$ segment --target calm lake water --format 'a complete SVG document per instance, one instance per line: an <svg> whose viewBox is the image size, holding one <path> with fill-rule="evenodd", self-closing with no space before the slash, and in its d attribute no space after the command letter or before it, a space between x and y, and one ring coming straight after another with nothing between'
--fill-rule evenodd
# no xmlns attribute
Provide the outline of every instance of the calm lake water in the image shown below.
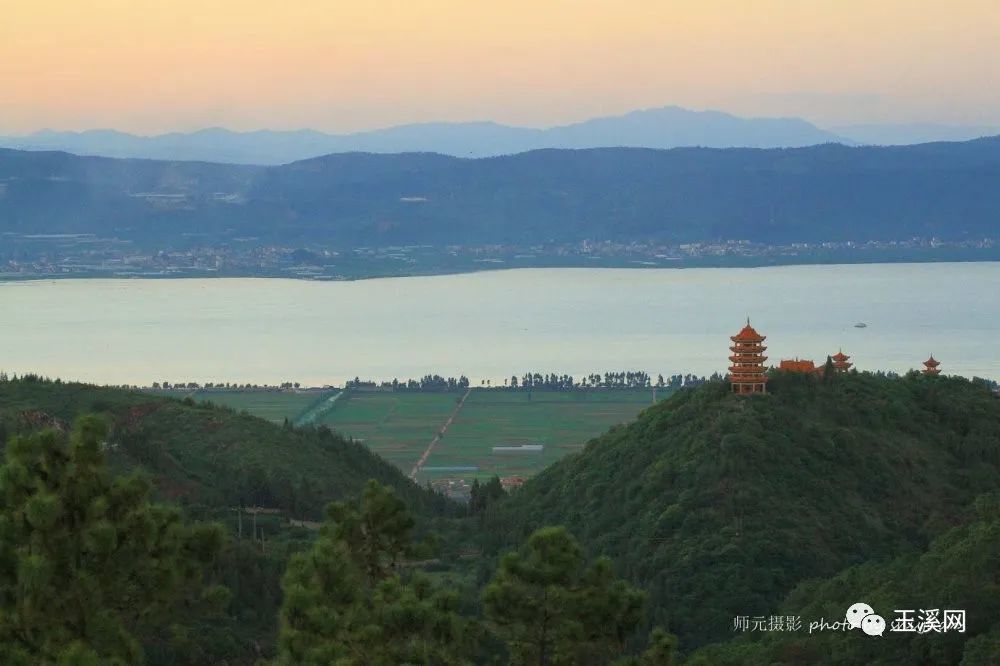
<svg viewBox="0 0 1000 666"><path fill-rule="evenodd" d="M751 316L753 325L766 336L771 360L799 357L820 361L841 347L861 369L909 370L934 353L945 373L1000 378L1000 262L772 267L748 269L533 269L444 276L379 279L351 282L315 282L273 279L75 280L0 283L0 369L103 383L147 384L156 381L300 382L306 385L338 384L357 375L370 378L415 377L428 373L497 380L527 371L579 374L637 368L653 374L725 372L729 340Z"/></svg>

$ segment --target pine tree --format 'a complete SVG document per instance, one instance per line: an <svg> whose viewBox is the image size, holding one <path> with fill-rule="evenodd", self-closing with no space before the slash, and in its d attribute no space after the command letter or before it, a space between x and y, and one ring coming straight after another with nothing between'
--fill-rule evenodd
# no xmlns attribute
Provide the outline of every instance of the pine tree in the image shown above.
<svg viewBox="0 0 1000 666"><path fill-rule="evenodd" d="M677 637L667 632L659 626L651 631L646 650L638 657L628 657L614 662L614 666L673 666L676 662Z"/></svg>
<svg viewBox="0 0 1000 666"><path fill-rule="evenodd" d="M370 586L393 575L398 558L409 551L414 522L404 503L396 497L392 488L371 480L366 484L359 503L341 502L332 503L327 509L328 522L325 527L334 541L345 543L349 553Z"/></svg>
<svg viewBox="0 0 1000 666"><path fill-rule="evenodd" d="M547 665L607 663L608 659L623 652L625 642L641 620L645 594L613 576L610 560L603 557L587 568L579 543L562 527L548 527L536 531L521 550L504 556L498 571L484 592L484 606L494 631L506 641L513 663Z"/></svg>
<svg viewBox="0 0 1000 666"><path fill-rule="evenodd" d="M828 382L833 381L835 378L836 369L833 362L832 358L828 355L825 363L823 367L823 373L822 377L823 381Z"/></svg>
<svg viewBox="0 0 1000 666"><path fill-rule="evenodd" d="M426 576L417 573L404 578L401 574L400 560L415 549L411 537L413 521L405 507L390 488L369 480L359 502L337 502L328 507L328 517L312 550L292 556L283 583L285 597L281 612L278 665L393 666L397 664L466 664L476 638L476 624L458 614L459 597L454 591L437 589Z"/></svg>
<svg viewBox="0 0 1000 666"><path fill-rule="evenodd" d="M104 423L95 417L83 417L68 437L54 430L13 438L6 448L6 460L0 471L0 662L7 664L63 663L82 664L141 663L142 653L136 634L152 626L167 626L178 604L197 600L205 570L221 547L222 533L216 525L185 525L177 509L149 504L150 484L138 475L111 479L101 449L107 435ZM220 604L225 601L225 588L210 588L201 595Z"/></svg>

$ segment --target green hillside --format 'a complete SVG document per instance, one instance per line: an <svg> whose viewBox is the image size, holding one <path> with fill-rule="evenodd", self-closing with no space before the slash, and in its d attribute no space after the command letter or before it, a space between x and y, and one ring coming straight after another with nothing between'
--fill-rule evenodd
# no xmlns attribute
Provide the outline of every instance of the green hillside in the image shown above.
<svg viewBox="0 0 1000 666"><path fill-rule="evenodd" d="M363 447L324 428L285 428L253 416L191 400L181 401L154 395L80 384L43 381L31 378L0 382L0 441L6 441L8 436L40 426L69 424L79 414L94 412L105 416L112 428L108 444L110 463L121 471L141 467L151 473L158 492L164 499L204 505L211 509L227 509L241 504L280 508L294 517L318 518L329 501L357 495L370 477L394 487L415 513L442 512L450 505L446 501L409 481L400 471Z"/></svg>
<svg viewBox="0 0 1000 666"><path fill-rule="evenodd" d="M695 653L688 663L692 666L737 666L750 663L802 665L819 663L838 664L960 664L964 666L985 666L996 664L1000 649L1000 494L981 496L969 523L952 529L935 539L925 552L904 555L885 563L858 565L831 578L802 584L780 605L779 613L814 619L840 620L851 605L862 599L883 616L889 627L885 640L852 632L823 631L811 635L782 632L756 632L744 635L726 644L709 646ZM944 609L965 610L965 630L934 628L924 632L895 632L891 625L904 616L895 609L907 609L916 629L925 608L937 609L937 618L944 621Z"/></svg>
<svg viewBox="0 0 1000 666"><path fill-rule="evenodd" d="M174 636L168 626L160 633L140 633L148 665L219 663L251 665L274 653L277 630L277 612L281 600L280 579L290 554L308 547L316 533L288 522L286 518L321 520L328 502L358 496L370 478L390 486L411 510L422 532L447 520L460 507L411 482L396 468L362 446L323 427L284 427L229 408L138 392L29 378L0 381L0 443L16 435L48 427L68 429L79 414L98 413L110 427L105 449L111 470L121 473L140 468L151 476L158 499L179 503L188 518L221 521L229 534L206 579L229 589L232 596L221 616L187 615L192 628L182 636ZM239 505L280 509L280 515L244 516L239 534L234 508ZM253 538L252 525L267 539L266 549Z"/></svg>
<svg viewBox="0 0 1000 666"><path fill-rule="evenodd" d="M642 413L633 425L617 428L589 443L583 452L564 458L527 483L517 494L486 512L484 540L491 551L508 548L541 525L565 524L591 552L611 555L620 573L651 592L650 624L662 624L680 637L682 651L732 636L735 616L770 615L801 580L833 576L850 566L888 560L926 549L931 540L969 517L975 496L994 490L1000 481L1000 400L980 385L956 378L886 378L852 373L824 383L802 376L777 376L770 385L772 395L747 398L733 397L723 383L709 383L693 391L683 391Z"/></svg>

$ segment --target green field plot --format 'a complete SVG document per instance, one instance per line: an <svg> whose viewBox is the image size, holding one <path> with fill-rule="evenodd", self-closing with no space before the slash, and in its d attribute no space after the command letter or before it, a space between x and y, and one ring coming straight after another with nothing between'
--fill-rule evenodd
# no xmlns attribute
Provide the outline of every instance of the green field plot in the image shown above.
<svg viewBox="0 0 1000 666"><path fill-rule="evenodd" d="M344 435L363 441L369 448L408 473L456 407L462 393L355 392L349 391L339 398L330 409L317 421Z"/></svg>
<svg viewBox="0 0 1000 666"><path fill-rule="evenodd" d="M248 391L201 389L190 393L190 397L197 401L210 401L217 405L230 407L237 411L243 411L267 420L280 423L287 419L294 422L300 415L315 405L335 394L337 391L328 391L312 390L308 391L258 390L249 390Z"/></svg>
<svg viewBox="0 0 1000 666"><path fill-rule="evenodd" d="M474 390L443 438L438 442L424 468L478 467L477 474L428 469L421 470L418 481L447 477L529 476L568 453L579 450L590 440L615 425L633 420L640 411L652 404L653 394L652 389L640 390L546 391L527 392ZM516 446L525 445L544 445L543 452L516 452L494 453L494 446ZM656 399L666 398L667 392L661 389Z"/></svg>

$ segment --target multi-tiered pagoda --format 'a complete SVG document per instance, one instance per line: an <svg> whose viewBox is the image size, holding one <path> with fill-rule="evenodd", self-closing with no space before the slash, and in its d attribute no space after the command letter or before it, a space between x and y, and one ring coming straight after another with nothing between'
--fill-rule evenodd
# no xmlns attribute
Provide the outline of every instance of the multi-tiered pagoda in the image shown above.
<svg viewBox="0 0 1000 666"><path fill-rule="evenodd" d="M941 370L937 367L940 365L940 362L934 359L932 354L929 359L924 362L924 367L923 374L929 376L935 376L939 374Z"/></svg>
<svg viewBox="0 0 1000 666"><path fill-rule="evenodd" d="M767 378L765 374L764 362L768 359L762 354L767 348L761 344L766 338L753 329L748 318L746 326L736 335L731 337L733 344L730 348L732 354L728 359L733 363L729 369L729 379L734 393L741 394L765 394Z"/></svg>
<svg viewBox="0 0 1000 666"><path fill-rule="evenodd" d="M830 357L833 366L836 372L843 373L849 371L853 364L849 362L850 356L843 354L841 349L838 353Z"/></svg>

